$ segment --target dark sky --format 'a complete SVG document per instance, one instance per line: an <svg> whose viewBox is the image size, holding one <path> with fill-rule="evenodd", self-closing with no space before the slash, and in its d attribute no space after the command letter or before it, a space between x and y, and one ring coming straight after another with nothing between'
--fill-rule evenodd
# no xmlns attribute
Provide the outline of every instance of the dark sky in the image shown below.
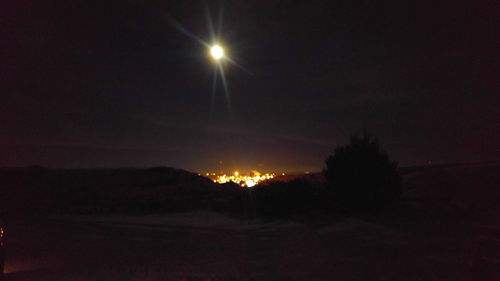
<svg viewBox="0 0 500 281"><path fill-rule="evenodd" d="M494 160L500 158L500 24L499 1L413 1L243 1L224 1L222 39L231 57L254 74L249 74L231 65L226 70L233 113L227 111L222 87L218 87L211 116L211 93L214 65L207 56L207 49L172 26L170 19L175 19L191 32L204 40L210 41L205 6L210 8L216 24L221 1L79 1L3 1L0 5L0 166L42 165L52 167L139 167L165 165L196 171L218 170L218 161L223 160L225 169L257 169L263 171L316 171L322 168L325 159L337 145L346 143L350 134L366 129L378 137L392 158L404 165L422 164L430 160L436 163Z"/></svg>

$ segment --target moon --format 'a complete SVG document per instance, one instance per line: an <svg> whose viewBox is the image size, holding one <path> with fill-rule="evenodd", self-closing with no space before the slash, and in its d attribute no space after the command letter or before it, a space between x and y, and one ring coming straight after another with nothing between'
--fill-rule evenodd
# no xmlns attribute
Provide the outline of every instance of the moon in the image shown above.
<svg viewBox="0 0 500 281"><path fill-rule="evenodd" d="M212 57L216 60L217 60L221 59L224 55L224 52L223 48L218 45L215 45L210 48L210 53Z"/></svg>

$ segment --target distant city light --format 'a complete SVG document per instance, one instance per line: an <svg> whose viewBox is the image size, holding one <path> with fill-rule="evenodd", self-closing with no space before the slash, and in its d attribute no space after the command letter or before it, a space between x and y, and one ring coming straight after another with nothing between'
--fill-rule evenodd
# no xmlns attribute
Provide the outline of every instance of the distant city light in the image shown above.
<svg viewBox="0 0 500 281"><path fill-rule="evenodd" d="M252 187L255 186L256 183L252 180L250 179L245 181L245 185L248 187Z"/></svg>
<svg viewBox="0 0 500 281"><path fill-rule="evenodd" d="M241 175L240 172L236 171L233 172L233 175L222 174L215 176L215 173L206 173L207 177L209 174L214 183L224 184L225 183L232 182L237 184L243 187L252 187L256 185L260 182L267 180L272 179L276 176L274 173L268 174L270 173L262 174L256 170L252 170L252 172L248 175Z"/></svg>

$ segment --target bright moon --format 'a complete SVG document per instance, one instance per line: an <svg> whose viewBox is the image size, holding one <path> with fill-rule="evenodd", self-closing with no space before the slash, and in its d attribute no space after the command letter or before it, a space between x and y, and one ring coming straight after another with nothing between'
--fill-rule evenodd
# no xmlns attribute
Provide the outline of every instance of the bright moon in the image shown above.
<svg viewBox="0 0 500 281"><path fill-rule="evenodd" d="M217 45L215 45L211 47L210 52L213 58L217 60L221 59L222 58L224 54L224 50L219 46Z"/></svg>

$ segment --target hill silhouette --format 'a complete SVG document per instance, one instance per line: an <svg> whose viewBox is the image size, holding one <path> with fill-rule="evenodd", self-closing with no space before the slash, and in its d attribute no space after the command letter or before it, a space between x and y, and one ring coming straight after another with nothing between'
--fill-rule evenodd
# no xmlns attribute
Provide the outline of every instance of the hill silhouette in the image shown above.
<svg viewBox="0 0 500 281"><path fill-rule="evenodd" d="M110 169L51 169L37 166L22 168L6 168L0 169L0 198L1 210L5 215L28 214L49 214L58 213L67 214L124 213L140 214L201 209L227 210L236 205L232 200L238 200L241 189L233 184L219 185L206 178L184 170L166 167L157 167L145 169L126 168Z"/></svg>

